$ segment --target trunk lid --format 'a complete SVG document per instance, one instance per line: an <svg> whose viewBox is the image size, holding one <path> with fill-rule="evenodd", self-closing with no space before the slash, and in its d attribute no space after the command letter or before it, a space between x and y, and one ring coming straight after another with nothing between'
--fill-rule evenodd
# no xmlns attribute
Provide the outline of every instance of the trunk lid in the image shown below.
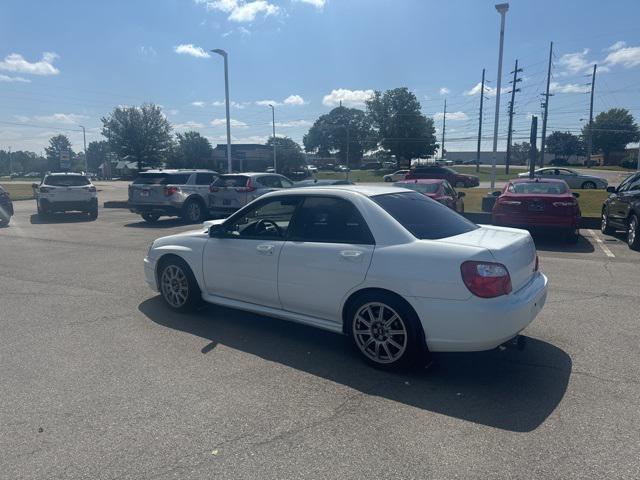
<svg viewBox="0 0 640 480"><path fill-rule="evenodd" d="M509 272L514 293L526 284L535 273L536 248L531 236L527 231L503 227L487 226L481 226L480 228L458 235L435 241L453 244L485 248L490 251L496 262L503 264Z"/></svg>

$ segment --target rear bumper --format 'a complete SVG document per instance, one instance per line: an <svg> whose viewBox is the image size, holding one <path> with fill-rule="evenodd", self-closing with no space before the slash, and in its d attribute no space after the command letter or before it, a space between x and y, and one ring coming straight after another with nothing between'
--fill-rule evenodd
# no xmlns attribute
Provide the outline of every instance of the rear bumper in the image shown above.
<svg viewBox="0 0 640 480"><path fill-rule="evenodd" d="M428 349L433 352L449 352L480 351L493 349L516 336L533 321L545 304L547 293L547 277L538 271L525 286L507 296L490 299L482 299L474 296L464 301L430 299L413 297L407 298L418 314L424 329Z"/></svg>
<svg viewBox="0 0 640 480"><path fill-rule="evenodd" d="M153 204L137 204L129 203L129 209L132 213L141 214L150 213L154 213L162 215L173 216L179 216L181 213L181 209L182 205L174 204L161 205Z"/></svg>
<svg viewBox="0 0 640 480"><path fill-rule="evenodd" d="M543 215L529 216L518 214L498 214L494 213L492 216L492 223L495 225L527 229L534 229L538 228L549 229L575 229L579 228L580 221L580 217L568 216L563 217Z"/></svg>
<svg viewBox="0 0 640 480"><path fill-rule="evenodd" d="M47 199L39 199L40 207L50 212L82 211L96 210L98 206L97 198L93 198L83 201L51 201Z"/></svg>

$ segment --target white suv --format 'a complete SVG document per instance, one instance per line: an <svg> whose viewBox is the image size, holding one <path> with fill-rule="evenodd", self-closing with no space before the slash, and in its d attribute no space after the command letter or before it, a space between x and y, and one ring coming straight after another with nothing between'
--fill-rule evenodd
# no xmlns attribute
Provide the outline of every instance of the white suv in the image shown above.
<svg viewBox="0 0 640 480"><path fill-rule="evenodd" d="M37 205L38 216L45 217L54 212L81 211L89 214L90 218L95 219L98 215L98 201L96 188L86 175L75 173L51 173L46 175L40 184L32 184Z"/></svg>

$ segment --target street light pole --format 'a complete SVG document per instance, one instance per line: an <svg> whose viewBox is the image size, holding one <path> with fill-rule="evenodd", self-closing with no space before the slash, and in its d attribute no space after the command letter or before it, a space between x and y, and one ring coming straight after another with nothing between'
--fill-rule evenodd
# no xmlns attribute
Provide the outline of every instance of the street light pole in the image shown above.
<svg viewBox="0 0 640 480"><path fill-rule="evenodd" d="M86 131L84 126L80 125L78 125L82 128L83 134L83 143L85 162L85 172L87 175L88 171L88 162L86 144Z"/></svg>
<svg viewBox="0 0 640 480"><path fill-rule="evenodd" d="M274 105L270 104L269 105L269 106L272 110L272 116L273 138L273 163L274 173L277 173L276 152L276 142L275 121L275 109Z"/></svg>
<svg viewBox="0 0 640 480"><path fill-rule="evenodd" d="M226 121L227 150L227 161L228 173L232 173L231 146L230 119L230 109L229 92L228 69L228 56L227 52L221 49L215 49L211 51L218 54L222 56L224 60L225 93Z"/></svg>
<svg viewBox="0 0 640 480"><path fill-rule="evenodd" d="M496 10L500 13L501 17L499 53L496 92L496 101L494 126L493 149L491 179L491 191L495 189L497 153L497 140L499 121L500 103L501 83L502 71L503 49L504 39L505 17L509 7L509 3L504 3L495 5Z"/></svg>

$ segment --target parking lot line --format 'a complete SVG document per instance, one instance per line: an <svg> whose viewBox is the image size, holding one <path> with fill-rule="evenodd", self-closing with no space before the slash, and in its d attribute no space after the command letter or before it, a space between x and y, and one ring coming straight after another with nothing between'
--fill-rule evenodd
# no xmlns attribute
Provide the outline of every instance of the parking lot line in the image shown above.
<svg viewBox="0 0 640 480"><path fill-rule="evenodd" d="M591 229L586 230L589 232L592 237L596 241L598 245L607 257L615 258L615 256L608 247L604 244L603 240L599 237L595 231Z"/></svg>

